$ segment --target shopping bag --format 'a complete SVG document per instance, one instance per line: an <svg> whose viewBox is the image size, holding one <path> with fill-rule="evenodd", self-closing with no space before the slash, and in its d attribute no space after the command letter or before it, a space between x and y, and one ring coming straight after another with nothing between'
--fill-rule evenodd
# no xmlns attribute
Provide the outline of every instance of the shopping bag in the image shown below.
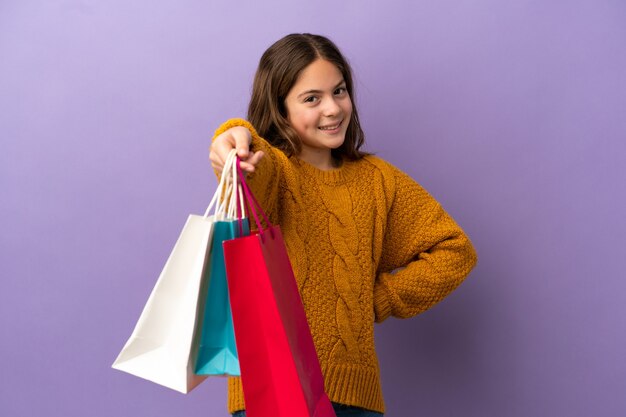
<svg viewBox="0 0 626 417"><path fill-rule="evenodd" d="M212 248L207 267L209 276L205 299L202 326L195 369L197 375L240 376L240 367L237 352L226 278L222 242L249 234L248 221L245 217L244 202L241 192L241 187L238 183L238 173L235 161L236 152L231 152L230 157L226 163L222 172L222 180L226 175L228 179L226 193L228 204L228 208L224 219L215 223L213 235ZM242 218L241 222L236 219ZM237 226L242 225L241 229Z"/></svg>
<svg viewBox="0 0 626 417"><path fill-rule="evenodd" d="M207 377L194 374L198 351L199 333L201 329L209 277L209 265L207 261L210 255L216 222L224 219L224 209L226 205L224 194L229 185L231 169L226 170L204 215L189 215L181 233L150 295L132 334L115 361L112 367L129 373L183 393L188 393ZM229 156L227 163L234 163L234 153ZM208 215L214 206L215 210L214 215Z"/></svg>
<svg viewBox="0 0 626 417"><path fill-rule="evenodd" d="M246 237L236 238L223 243L228 284L239 358L247 417L334 417L335 413L324 389L323 377L293 272L279 226L271 224L240 175L248 205L258 227L258 231ZM257 209L264 218L267 228L263 227L257 216Z"/></svg>
<svg viewBox="0 0 626 417"><path fill-rule="evenodd" d="M210 258L208 294L207 292L199 349L195 372L200 375L219 375L240 376L240 367L237 352L226 278L223 249L222 242L239 237L238 221L217 221L214 227L212 249ZM249 234L248 220L244 218L243 237Z"/></svg>

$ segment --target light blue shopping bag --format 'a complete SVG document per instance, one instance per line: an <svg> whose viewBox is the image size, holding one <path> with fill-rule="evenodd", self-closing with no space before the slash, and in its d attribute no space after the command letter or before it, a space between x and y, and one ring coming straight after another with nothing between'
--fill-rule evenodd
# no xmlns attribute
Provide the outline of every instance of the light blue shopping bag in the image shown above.
<svg viewBox="0 0 626 417"><path fill-rule="evenodd" d="M195 369L195 373L199 375L219 375L240 376L240 370L237 352L231 311L229 299L222 242L241 236L238 219L233 221L219 221L215 223L209 260L210 264L205 267L205 273L210 274L206 279L208 285L197 358ZM249 226L248 219L243 219L243 236L249 235Z"/></svg>

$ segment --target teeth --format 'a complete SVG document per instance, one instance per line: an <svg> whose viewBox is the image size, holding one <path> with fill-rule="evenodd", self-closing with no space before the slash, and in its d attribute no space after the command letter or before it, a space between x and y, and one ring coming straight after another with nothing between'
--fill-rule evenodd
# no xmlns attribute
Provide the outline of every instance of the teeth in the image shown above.
<svg viewBox="0 0 626 417"><path fill-rule="evenodd" d="M338 124L334 126L320 127L321 130L332 130L338 128L340 124Z"/></svg>

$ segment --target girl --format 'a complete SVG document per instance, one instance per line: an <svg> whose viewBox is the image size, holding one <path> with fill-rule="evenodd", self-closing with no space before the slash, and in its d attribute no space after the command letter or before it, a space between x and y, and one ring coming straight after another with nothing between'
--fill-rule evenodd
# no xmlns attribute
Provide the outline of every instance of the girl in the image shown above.
<svg viewBox="0 0 626 417"><path fill-rule="evenodd" d="M411 178L387 162L361 151L364 138L354 100L354 88L350 67L336 46L326 37L308 34L293 34L280 39L263 54L255 77L247 120L231 119L216 130L210 152L211 165L219 173L230 150L237 149L249 185L273 223L280 224L298 285L325 380L325 388L339 416L382 416L385 410L374 343L374 322L382 322L390 316L406 318L419 314L440 301L459 285L476 264L476 254L467 236L435 199ZM228 407L235 417L246 416L240 378L229 378Z"/></svg>

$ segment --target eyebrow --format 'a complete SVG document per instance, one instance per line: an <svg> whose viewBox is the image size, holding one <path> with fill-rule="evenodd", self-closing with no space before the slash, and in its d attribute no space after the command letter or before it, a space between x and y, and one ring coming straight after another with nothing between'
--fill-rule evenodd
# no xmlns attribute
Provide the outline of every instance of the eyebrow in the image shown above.
<svg viewBox="0 0 626 417"><path fill-rule="evenodd" d="M297 97L298 99L302 96L309 94L318 94L324 92L321 90L307 90L307 91L300 93ZM343 84L345 84L345 80L343 79L332 89L334 90L339 87Z"/></svg>

